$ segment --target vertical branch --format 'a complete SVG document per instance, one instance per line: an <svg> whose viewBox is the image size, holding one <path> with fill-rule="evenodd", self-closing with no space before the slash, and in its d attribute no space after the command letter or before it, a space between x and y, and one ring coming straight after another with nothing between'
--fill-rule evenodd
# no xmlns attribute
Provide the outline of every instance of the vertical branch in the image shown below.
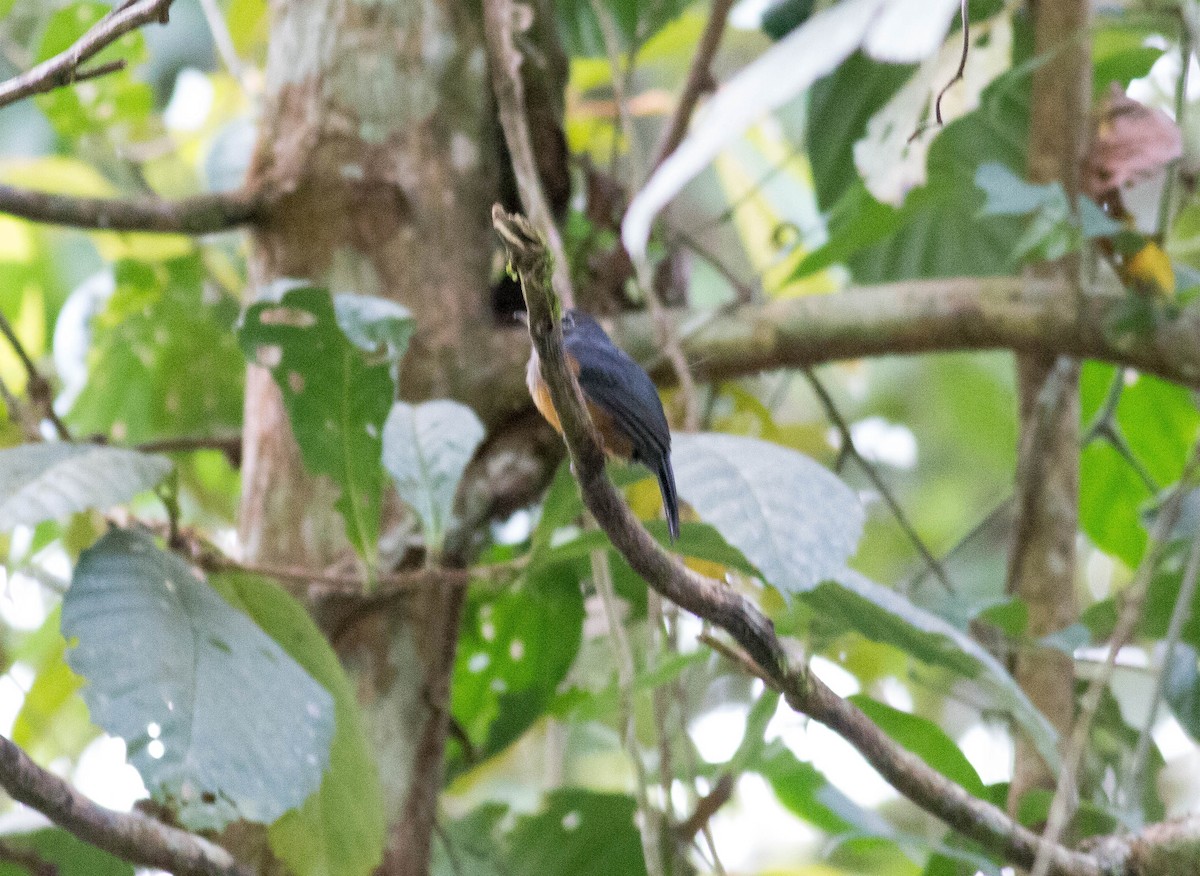
<svg viewBox="0 0 1200 876"><path fill-rule="evenodd" d="M553 282L555 290L565 307L574 307L574 300L564 248L540 179L529 126L525 92L520 70L524 59L516 47L516 36L532 23L528 9L519 7L510 0L484 0L485 33L493 88L496 97L498 113L512 162L512 166L525 212L546 237L547 244L553 257Z"/></svg>
<svg viewBox="0 0 1200 876"><path fill-rule="evenodd" d="M1056 369L1054 357L1023 354L1017 359L1021 438L1017 467L1016 499L1017 519L1008 566L1008 591L1024 600L1029 610L1029 636L1035 640L1072 624L1079 612L1075 591L1075 541L1077 528L1079 415L1077 362L1065 362ZM1060 0L1035 4L1035 52L1048 60L1033 73L1028 174L1033 183L1061 182L1073 204L1079 188L1080 170L1087 143L1091 71L1087 35L1089 8L1087 0ZM1049 649L1033 648L1016 656L1013 670L1019 684L1065 738L1072 725L1075 711L1071 656ZM1019 733L1008 805L1013 812L1027 790L1055 788L1055 779L1027 739ZM1082 297L1079 256L1071 256L1030 269L1034 279L1062 281ZM1038 399L1049 388L1057 403L1040 411Z"/></svg>
<svg viewBox="0 0 1200 876"><path fill-rule="evenodd" d="M659 815L650 804L647 793L648 779L639 749L636 733L634 690L635 672L634 657L619 612L606 548L591 552L591 566L593 582L604 608L618 673L618 685L620 697L620 711L621 739L635 771L635 793L642 822L640 834L648 876L663 876L663 860Z"/></svg>

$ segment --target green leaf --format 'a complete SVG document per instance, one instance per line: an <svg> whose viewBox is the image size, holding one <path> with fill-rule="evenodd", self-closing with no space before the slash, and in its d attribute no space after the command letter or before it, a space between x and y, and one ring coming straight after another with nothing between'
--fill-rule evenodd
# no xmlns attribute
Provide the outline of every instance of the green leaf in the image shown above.
<svg viewBox="0 0 1200 876"><path fill-rule="evenodd" d="M875 812L860 807L829 782L824 775L810 763L798 760L794 754L778 740L769 745L764 757L751 767L768 781L780 803L799 817L829 834L840 834L852 831L867 835L891 837L896 834L887 821Z"/></svg>
<svg viewBox="0 0 1200 876"><path fill-rule="evenodd" d="M11 739L39 763L47 763L61 756L76 756L99 732L90 721L85 703L79 693L85 681L72 671L65 659L66 641L57 631L57 611L54 617L56 640L52 652L44 656L37 675L25 696L13 726Z"/></svg>
<svg viewBox="0 0 1200 876"><path fill-rule="evenodd" d="M510 835L511 850L509 871L515 874L537 874L541 876L644 876L646 869L640 838L634 820L637 805L628 795L599 793L575 789L564 789L550 793L540 814L520 819Z"/></svg>
<svg viewBox="0 0 1200 876"><path fill-rule="evenodd" d="M508 806L498 803L486 803L465 816L445 823L439 821L439 829L432 853L431 876L510 876L504 862L505 849L498 835L500 822L508 812Z"/></svg>
<svg viewBox="0 0 1200 876"><path fill-rule="evenodd" d="M59 828L47 828L27 834L4 837L4 843L18 849L28 850L56 869L58 876L134 876L134 866L76 838L66 831ZM0 876L31 876L30 870L14 861L0 860Z"/></svg>
<svg viewBox="0 0 1200 876"><path fill-rule="evenodd" d="M159 264L125 259L114 266L115 291L93 319L89 309L98 305L94 281L88 280L73 293L56 330L82 348L90 341L86 382L71 408L68 420L78 433L103 433L122 443L181 436L199 436L233 432L241 428L244 397L245 362L232 331L240 307L230 296L216 296L206 287L204 269L197 254ZM55 357L71 354L60 340Z"/></svg>
<svg viewBox="0 0 1200 876"><path fill-rule="evenodd" d="M343 490L336 506L344 518L348 539L369 563L376 550L382 490L382 430L396 389L389 361L375 362L341 329L329 291L308 286L288 290L279 301L260 301L248 309L237 337L247 358L269 369L279 386L304 463L311 472L330 476ZM365 323L355 323L355 337L379 337L395 329L395 312L385 311L378 314L388 328L368 329ZM367 308L354 307L355 319L362 318Z"/></svg>
<svg viewBox="0 0 1200 876"><path fill-rule="evenodd" d="M916 69L913 65L886 64L869 58L857 50L829 75L819 80L810 90L807 111L806 146L813 173L813 182L820 206L826 210L832 209L860 178L853 159L853 144L864 136L868 122L912 76Z"/></svg>
<svg viewBox="0 0 1200 876"><path fill-rule="evenodd" d="M903 747L919 757L930 767L980 799L988 799L986 790L976 771L952 739L936 724L923 717L898 710L860 693L848 698L889 736Z"/></svg>
<svg viewBox="0 0 1200 876"><path fill-rule="evenodd" d="M463 474L485 434L483 424L470 408L450 400L435 400L416 405L396 401L388 415L383 432L383 464L393 479L402 501L416 512L423 523L426 543L434 552L440 549L449 526L457 490Z"/></svg>
<svg viewBox="0 0 1200 876"><path fill-rule="evenodd" d="M128 501L138 494L157 485L172 470L170 461L162 457L116 448L82 444L56 443L40 443L0 450L0 532L7 532L19 525L31 526L46 520L61 520L72 514L95 508L104 509Z"/></svg>
<svg viewBox="0 0 1200 876"><path fill-rule="evenodd" d="M462 624L451 689L451 712L474 746L477 757L486 758L504 749L547 710L574 660L581 644L584 615L583 596L577 584L545 568L531 571L523 586L490 599L474 599L468 604Z"/></svg>
<svg viewBox="0 0 1200 876"><path fill-rule="evenodd" d="M1037 709L995 657L972 638L937 616L916 606L896 592L873 582L853 570L844 569L836 577L805 594L804 599L823 620L853 630L874 641L892 645L929 664L946 668L977 682L1024 728L1048 764L1055 765L1059 762L1056 732L1042 713Z"/></svg>
<svg viewBox="0 0 1200 876"><path fill-rule="evenodd" d="M1171 662L1165 667L1164 686L1164 696L1173 713L1185 730L1194 738L1200 738L1200 655L1195 648L1184 642L1177 642L1173 650Z"/></svg>
<svg viewBox="0 0 1200 876"><path fill-rule="evenodd" d="M160 551L147 534L115 529L82 554L62 607L62 631L77 643L67 656L70 667L89 681L82 691L95 723L126 741L128 754L155 800L175 808L182 823L190 829L217 829L238 818L267 824L305 801L320 784L329 760L335 722L333 698L249 618L222 599L195 570L177 557Z"/></svg>
<svg viewBox="0 0 1200 876"><path fill-rule="evenodd" d="M1142 524L1141 509L1151 497L1150 491L1127 462L1109 442L1098 440L1087 445L1081 453L1079 502L1080 524L1083 531L1098 548L1118 558L1130 568L1136 568L1146 548L1148 535Z"/></svg>
<svg viewBox="0 0 1200 876"><path fill-rule="evenodd" d="M316 627L305 608L276 585L252 575L228 575L214 577L213 586L232 604L246 613L308 673L332 695L336 726L329 758L329 766L318 790L297 809L290 810L270 827L268 834L272 850L295 876L367 876L380 862L386 842L386 822L379 775L359 715L355 689L322 632Z"/></svg>
<svg viewBox="0 0 1200 876"><path fill-rule="evenodd" d="M831 472L796 451L755 439L715 433L675 434L672 460L681 496L735 548L754 564L767 581L786 595L802 593L840 572L857 547L865 516L856 495Z"/></svg>
<svg viewBox="0 0 1200 876"><path fill-rule="evenodd" d="M684 0L603 0L603 4L616 26L620 50L624 52L637 47L682 12L689 4ZM556 0L556 19L567 49L572 56L608 57L604 35L593 4L587 0Z"/></svg>

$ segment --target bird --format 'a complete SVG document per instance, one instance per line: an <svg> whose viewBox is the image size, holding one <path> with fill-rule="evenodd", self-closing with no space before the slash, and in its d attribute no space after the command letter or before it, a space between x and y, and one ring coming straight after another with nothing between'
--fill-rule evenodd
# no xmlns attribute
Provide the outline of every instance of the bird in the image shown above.
<svg viewBox="0 0 1200 876"><path fill-rule="evenodd" d="M573 307L564 311L561 321L565 358L580 386L590 414L602 438L605 450L609 455L642 464L654 474L658 481L672 543L679 538L679 517L677 489L670 457L671 436L665 413L655 385L645 370L614 343L593 316ZM561 423L540 368L536 346L531 353L526 372L527 387L538 411L558 433L562 434ZM516 317L527 324L527 316L522 310Z"/></svg>

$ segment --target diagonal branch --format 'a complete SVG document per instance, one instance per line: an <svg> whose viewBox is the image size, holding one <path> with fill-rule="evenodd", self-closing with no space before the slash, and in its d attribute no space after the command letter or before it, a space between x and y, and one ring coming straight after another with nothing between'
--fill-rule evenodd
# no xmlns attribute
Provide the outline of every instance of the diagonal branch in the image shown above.
<svg viewBox="0 0 1200 876"><path fill-rule="evenodd" d="M85 78L119 69L124 64L106 64L91 71L81 71L79 66L128 33L150 22L168 23L168 11L173 0L133 0L117 7L91 28L69 48L25 72L0 83L0 108L35 94L47 92Z"/></svg>
<svg viewBox="0 0 1200 876"><path fill-rule="evenodd" d="M0 736L0 785L16 800L44 814L53 822L78 838L134 864L167 870L180 876L251 876L252 871L239 863L224 849L200 837L137 813L119 813L96 804L63 780L38 766L11 740Z"/></svg>
<svg viewBox="0 0 1200 876"><path fill-rule="evenodd" d="M689 569L659 546L634 516L604 473L604 457L595 428L585 411L578 384L565 363L550 278L551 267L546 249L534 228L523 217L511 216L498 206L493 209L493 222L522 281L530 316L530 330L557 411L586 506L633 569L663 596L728 632L746 653L746 664L785 697L792 708L822 722L855 746L881 775L908 798L964 835L1022 867L1032 865L1041 841L1037 835L1015 822L999 809L975 797L928 766L881 731L857 708L839 697L806 668L791 668L770 620L743 596ZM1100 876L1101 870L1094 858L1056 845L1050 850L1051 873L1061 876Z"/></svg>
<svg viewBox="0 0 1200 876"><path fill-rule="evenodd" d="M0 212L36 222L88 229L116 231L134 231L199 235L228 230L261 220L269 207L269 198L259 191L243 191L195 196L174 201L154 198L121 199L80 197L33 191L0 184Z"/></svg>

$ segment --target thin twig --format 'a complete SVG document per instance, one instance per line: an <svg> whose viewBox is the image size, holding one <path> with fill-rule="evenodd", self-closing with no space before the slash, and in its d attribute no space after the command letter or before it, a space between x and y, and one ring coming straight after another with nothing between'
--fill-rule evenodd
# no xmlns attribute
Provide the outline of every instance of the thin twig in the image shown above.
<svg viewBox="0 0 1200 876"><path fill-rule="evenodd" d="M85 33L71 47L25 72L0 83L0 108L35 94L47 92L79 80L82 64L128 33L152 22L165 23L172 0L134 0L115 8Z"/></svg>
<svg viewBox="0 0 1200 876"><path fill-rule="evenodd" d="M841 452L850 456L864 472L882 498L905 535L920 555L927 569L949 593L956 592L942 565L932 553L917 532L907 515L876 467L862 455L855 443L849 426L827 389L811 368L803 368L802 372L826 413L828 418L838 432L841 440Z"/></svg>
<svg viewBox="0 0 1200 876"><path fill-rule="evenodd" d="M1094 718L1113 673L1118 652L1129 642L1140 618L1149 586L1162 555L1169 543L1169 537L1182 509L1184 495L1190 487L1193 474L1200 465L1200 442L1193 448L1180 480L1160 509L1150 536L1151 544L1125 594L1118 620L1109 641L1107 658L1081 699L1079 713L1074 723L1062 764L1042 839L1042 844L1031 870L1032 876L1047 876L1051 867L1051 858L1068 820L1070 808L1077 785L1077 774Z"/></svg>
<svg viewBox="0 0 1200 876"><path fill-rule="evenodd" d="M240 864L224 849L198 836L167 825L136 812L120 813L98 805L60 778L38 766L11 740L0 736L0 784L14 799L44 814L53 822L81 840L137 865L163 869L180 876L250 876L253 870Z"/></svg>
<svg viewBox="0 0 1200 876"><path fill-rule="evenodd" d="M70 431L59 417L53 406L53 394L48 380L43 377L6 317L0 312L0 330L22 364L27 374L27 392L38 414L51 422L59 438L64 441L71 441Z"/></svg>
<svg viewBox="0 0 1200 876"><path fill-rule="evenodd" d="M687 132L692 117L701 97L713 88L711 67L726 27L729 13L734 4L734 0L713 0L711 11L693 57L680 98L662 136L652 169L660 165L682 142Z"/></svg>
<svg viewBox="0 0 1200 876"><path fill-rule="evenodd" d="M1153 729L1161 703L1165 695L1167 675L1171 668L1175 650L1181 636L1184 624L1190 616L1200 574L1200 529L1193 540L1165 638L1162 661L1156 673L1154 694L1143 726L1141 730L1123 782L1123 793L1129 805L1133 805L1136 800L1134 784L1139 781L1148 755Z"/></svg>
<svg viewBox="0 0 1200 876"><path fill-rule="evenodd" d="M1190 75L1190 65L1193 49L1193 35L1187 19L1187 13L1180 7L1175 7L1180 19L1180 50L1181 70L1176 85L1174 108L1175 124L1181 131L1185 131L1185 117L1188 105L1188 86ZM1174 161L1166 168L1164 184L1160 197L1156 231L1159 241L1164 240L1169 227L1174 207L1175 193L1180 174L1180 161Z"/></svg>
<svg viewBox="0 0 1200 876"><path fill-rule="evenodd" d="M224 66L232 77L239 85L243 85L243 69L222 11L215 0L200 0L200 5L206 21L215 46Z"/></svg>
<svg viewBox="0 0 1200 876"><path fill-rule="evenodd" d="M606 548L592 551L590 559L593 584L602 604L609 629L609 636L617 668L620 705L619 721L622 741L634 769L635 781L635 794L642 823L640 833L647 872L651 876L663 876L663 854L659 815L650 804L647 793L648 779L637 739L633 691L636 673L633 653L621 619Z"/></svg>
<svg viewBox="0 0 1200 876"><path fill-rule="evenodd" d="M944 125L941 107L942 100L947 91L955 84L963 80L968 59L970 38L970 27L967 0L961 0L960 12L962 24L962 32L963 36L961 53L958 67L953 77L937 94L935 102L935 116L938 126Z"/></svg>
<svg viewBox="0 0 1200 876"><path fill-rule="evenodd" d="M727 772L721 774L711 791L701 798L691 816L679 824L676 830L681 841L690 841L708 825L714 815L731 799L735 784L733 776Z"/></svg>

